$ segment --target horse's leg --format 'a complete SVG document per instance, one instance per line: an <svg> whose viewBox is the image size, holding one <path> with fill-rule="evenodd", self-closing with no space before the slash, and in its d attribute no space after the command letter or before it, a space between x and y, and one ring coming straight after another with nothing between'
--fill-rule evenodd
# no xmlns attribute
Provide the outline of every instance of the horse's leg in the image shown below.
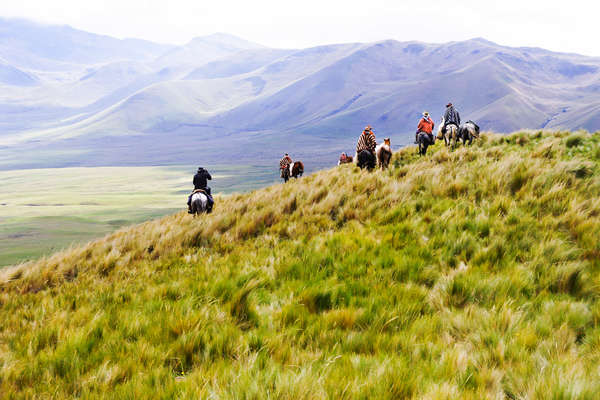
<svg viewBox="0 0 600 400"><path fill-rule="evenodd" d="M457 132L454 128L452 129L451 130L451 146L453 150L456 148L457 144Z"/></svg>

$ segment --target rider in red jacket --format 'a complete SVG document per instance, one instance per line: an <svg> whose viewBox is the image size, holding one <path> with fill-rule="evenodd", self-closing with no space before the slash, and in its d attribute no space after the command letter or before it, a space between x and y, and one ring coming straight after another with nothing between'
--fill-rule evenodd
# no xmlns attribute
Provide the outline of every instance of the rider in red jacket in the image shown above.
<svg viewBox="0 0 600 400"><path fill-rule="evenodd" d="M415 138L415 143L417 143L418 136L420 132L423 132L427 134L432 144L433 142L433 135L432 133L435 125L434 123L431 119L429 114L426 110L423 114L423 116L419 122Z"/></svg>

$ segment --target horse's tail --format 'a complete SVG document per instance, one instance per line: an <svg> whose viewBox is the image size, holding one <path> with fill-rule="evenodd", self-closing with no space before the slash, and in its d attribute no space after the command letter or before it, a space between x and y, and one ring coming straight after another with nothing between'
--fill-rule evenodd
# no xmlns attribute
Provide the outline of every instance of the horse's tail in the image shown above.
<svg viewBox="0 0 600 400"><path fill-rule="evenodd" d="M443 139L443 133L444 119L442 116L442 120L439 126L438 125L437 135L437 139L439 140Z"/></svg>

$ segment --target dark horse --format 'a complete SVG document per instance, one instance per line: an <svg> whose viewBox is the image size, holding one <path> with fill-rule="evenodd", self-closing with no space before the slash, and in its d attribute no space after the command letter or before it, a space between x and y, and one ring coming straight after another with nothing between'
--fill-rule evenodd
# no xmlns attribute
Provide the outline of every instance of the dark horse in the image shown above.
<svg viewBox="0 0 600 400"><path fill-rule="evenodd" d="M470 120L460 126L458 130L458 138L462 140L464 145L467 145L467 141L470 146L472 143L474 138L479 138L480 130L479 126Z"/></svg>
<svg viewBox="0 0 600 400"><path fill-rule="evenodd" d="M429 136L427 133L423 132L419 132L417 139L419 154L422 156L426 155L427 149L429 146L434 144L435 142L435 138L433 135Z"/></svg>
<svg viewBox="0 0 600 400"><path fill-rule="evenodd" d="M284 180L284 182L286 182L290 179L291 171L290 173L291 167L291 165L288 165L287 167L282 170L282 177Z"/></svg>
<svg viewBox="0 0 600 400"><path fill-rule="evenodd" d="M304 166L302 162L300 161L295 161L291 166L291 175L293 178L297 178L303 175L304 171Z"/></svg>
<svg viewBox="0 0 600 400"><path fill-rule="evenodd" d="M362 150L357 156L357 165L362 169L366 168L365 167L369 170L371 170L375 168L376 158L374 154L368 150Z"/></svg>

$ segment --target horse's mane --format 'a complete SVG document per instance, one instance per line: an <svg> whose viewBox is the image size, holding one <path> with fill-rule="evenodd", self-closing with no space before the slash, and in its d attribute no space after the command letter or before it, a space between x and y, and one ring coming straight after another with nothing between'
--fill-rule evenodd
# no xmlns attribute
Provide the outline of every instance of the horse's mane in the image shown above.
<svg viewBox="0 0 600 400"><path fill-rule="evenodd" d="M471 120L469 120L465 123L470 124L472 124L475 128L475 129L479 130L480 129L478 125L473 121Z"/></svg>

